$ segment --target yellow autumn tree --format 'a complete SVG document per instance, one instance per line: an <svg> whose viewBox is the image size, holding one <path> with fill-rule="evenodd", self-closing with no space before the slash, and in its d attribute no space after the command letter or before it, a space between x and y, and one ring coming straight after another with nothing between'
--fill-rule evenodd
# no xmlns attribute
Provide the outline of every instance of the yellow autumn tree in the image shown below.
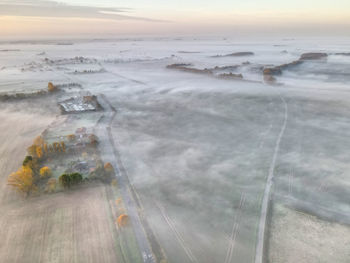
<svg viewBox="0 0 350 263"><path fill-rule="evenodd" d="M27 151L30 156L39 158L43 157L44 153L43 145L44 147L45 145L46 144L41 144L40 138L43 139L40 136L35 139L34 144L27 148Z"/></svg>
<svg viewBox="0 0 350 263"><path fill-rule="evenodd" d="M33 173L30 167L28 166L22 166L18 171L13 173L9 175L8 180L8 185L12 186L13 187L18 191L23 193L27 195L29 195L31 191L36 187L33 183Z"/></svg>
<svg viewBox="0 0 350 263"><path fill-rule="evenodd" d="M22 164L22 165L27 167L31 169L33 171L37 171L39 167L38 165L38 161L37 158L30 156L26 156Z"/></svg>
<svg viewBox="0 0 350 263"><path fill-rule="evenodd" d="M51 177L52 176L52 172L50 168L46 166L45 166L41 168L39 174L40 172L40 177L43 178Z"/></svg>
<svg viewBox="0 0 350 263"><path fill-rule="evenodd" d="M40 146L44 144L45 142L43 138L41 137L43 136L37 136L34 140L33 144L37 146Z"/></svg>
<svg viewBox="0 0 350 263"><path fill-rule="evenodd" d="M41 146L36 146L36 155L39 159L40 158L43 156L43 150Z"/></svg>

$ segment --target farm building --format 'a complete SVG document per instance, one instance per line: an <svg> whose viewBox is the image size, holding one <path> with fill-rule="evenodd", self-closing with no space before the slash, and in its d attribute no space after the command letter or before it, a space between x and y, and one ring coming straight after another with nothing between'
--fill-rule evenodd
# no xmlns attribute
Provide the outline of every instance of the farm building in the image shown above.
<svg viewBox="0 0 350 263"><path fill-rule="evenodd" d="M84 96L82 97L73 97L69 99L63 101L59 103L60 108L63 114L74 113L79 113L91 111L96 111L100 109L100 106L97 100L96 96Z"/></svg>

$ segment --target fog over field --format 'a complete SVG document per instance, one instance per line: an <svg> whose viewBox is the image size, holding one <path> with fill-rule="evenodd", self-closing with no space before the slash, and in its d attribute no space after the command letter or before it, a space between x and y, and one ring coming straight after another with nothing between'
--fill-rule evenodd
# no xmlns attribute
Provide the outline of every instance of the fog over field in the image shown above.
<svg viewBox="0 0 350 263"><path fill-rule="evenodd" d="M0 42L0 209L0 262L171 262L175 263L252 262L259 263L312 262L350 262L350 104L350 38L323 39L279 38L249 40L230 38L126 38L85 40ZM113 164L117 173L118 191L109 184L98 183L50 194L33 195L25 198L7 186L7 177L20 166L33 139L48 128L56 132L81 125L92 126L99 139L99 151L102 157ZM103 109L99 112L61 115L58 102L82 94L96 95ZM127 233L115 226L116 210L114 197L116 192L124 202L125 213L131 218ZM37 92L46 89L48 81L66 88L57 95L36 96Z"/></svg>

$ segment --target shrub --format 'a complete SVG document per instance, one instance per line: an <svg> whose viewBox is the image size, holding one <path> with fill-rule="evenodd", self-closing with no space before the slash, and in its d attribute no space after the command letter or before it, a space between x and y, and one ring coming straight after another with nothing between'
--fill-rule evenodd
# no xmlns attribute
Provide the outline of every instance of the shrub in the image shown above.
<svg viewBox="0 0 350 263"><path fill-rule="evenodd" d="M38 168L39 170L38 161L36 157L28 156L30 155L26 156L22 164L24 166L22 167L27 167L31 169L33 172L33 173L37 172Z"/></svg>
<svg viewBox="0 0 350 263"><path fill-rule="evenodd" d="M73 185L80 184L83 180L83 178L81 174L79 173L72 173L71 175L70 173L71 180L71 184Z"/></svg>
<svg viewBox="0 0 350 263"><path fill-rule="evenodd" d="M52 84L54 83L50 82L48 84L48 90L49 92L53 92L57 90L57 87Z"/></svg>
<svg viewBox="0 0 350 263"><path fill-rule="evenodd" d="M82 158L86 160L87 158L88 160L88 153L87 152L83 152L82 154Z"/></svg>
<svg viewBox="0 0 350 263"><path fill-rule="evenodd" d="M96 166L95 171L96 175L101 176L105 175L104 174L104 165L101 159L97 159L99 160L96 160Z"/></svg>
<svg viewBox="0 0 350 263"><path fill-rule="evenodd" d="M24 165L22 166L30 165L30 167L33 160L32 156L26 156L22 164Z"/></svg>
<svg viewBox="0 0 350 263"><path fill-rule="evenodd" d="M52 172L50 168L46 166L44 168L43 166L40 170L40 177L43 178L50 177L52 176Z"/></svg>
<svg viewBox="0 0 350 263"><path fill-rule="evenodd" d="M122 204L122 200L123 199L119 198L117 200L116 198L115 204L116 202L116 206L120 206Z"/></svg>
<svg viewBox="0 0 350 263"><path fill-rule="evenodd" d="M76 136L74 134L71 134L67 135L68 140L71 141L71 142L76 140Z"/></svg>
<svg viewBox="0 0 350 263"><path fill-rule="evenodd" d="M47 184L47 188L46 188L49 193L55 192L57 183L57 180L54 178L52 178L48 180Z"/></svg>
<svg viewBox="0 0 350 263"><path fill-rule="evenodd" d="M59 181L61 185L65 188L69 188L71 185L71 176L70 178L69 174L63 174L59 177Z"/></svg>
<svg viewBox="0 0 350 263"><path fill-rule="evenodd" d="M118 186L118 181L115 179L114 178L111 182L111 185L115 187Z"/></svg>
<svg viewBox="0 0 350 263"><path fill-rule="evenodd" d="M105 172L109 174L113 174L114 173L114 169L111 163L108 162L104 164L104 168Z"/></svg>
<svg viewBox="0 0 350 263"><path fill-rule="evenodd" d="M59 177L59 181L61 185L65 188L70 188L72 186L79 184L83 181L83 178L81 174L79 173L72 173L70 174L63 174Z"/></svg>
<svg viewBox="0 0 350 263"><path fill-rule="evenodd" d="M96 135L92 134L90 135L89 136L90 144L92 145L96 145L98 143L98 139Z"/></svg>
<svg viewBox="0 0 350 263"><path fill-rule="evenodd" d="M117 220L118 225L119 227L123 227L127 225L129 221L129 219L128 215L124 214L123 214L119 216Z"/></svg>

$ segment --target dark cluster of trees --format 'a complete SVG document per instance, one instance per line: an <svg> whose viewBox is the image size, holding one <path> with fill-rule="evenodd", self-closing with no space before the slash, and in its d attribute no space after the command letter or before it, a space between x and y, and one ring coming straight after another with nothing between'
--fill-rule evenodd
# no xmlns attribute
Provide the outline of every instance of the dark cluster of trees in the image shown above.
<svg viewBox="0 0 350 263"><path fill-rule="evenodd" d="M83 180L83 176L79 173L72 173L70 174L63 174L59 177L59 181L61 185L65 188L69 188L72 186L74 186L80 184Z"/></svg>

